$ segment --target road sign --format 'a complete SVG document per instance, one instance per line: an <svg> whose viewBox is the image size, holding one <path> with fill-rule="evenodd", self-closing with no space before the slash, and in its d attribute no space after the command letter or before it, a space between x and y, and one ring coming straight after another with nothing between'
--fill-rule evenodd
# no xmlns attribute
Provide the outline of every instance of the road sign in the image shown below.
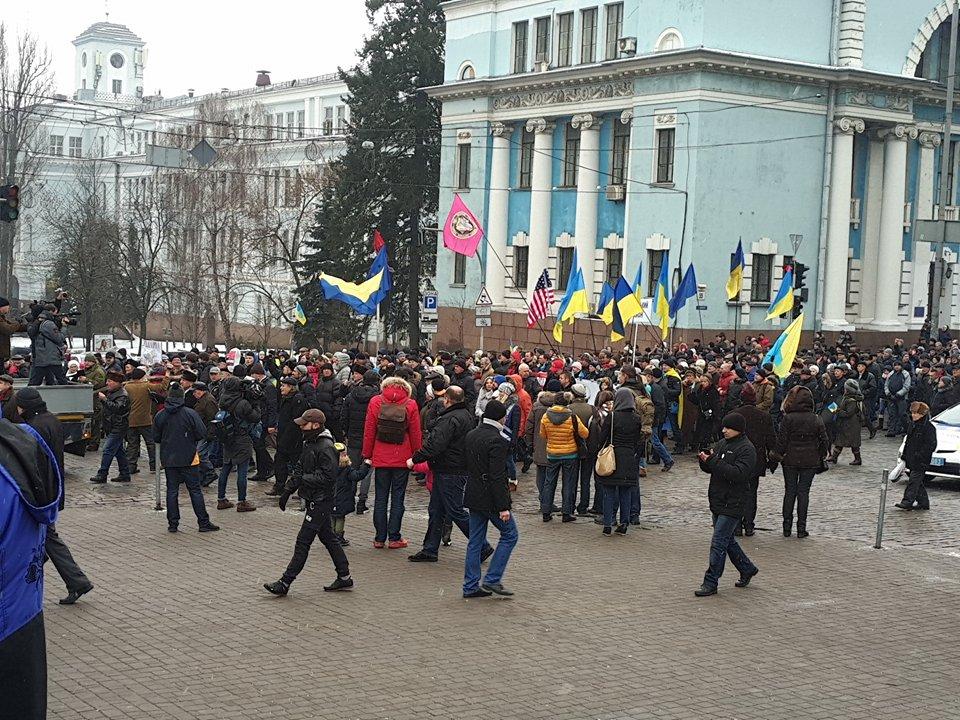
<svg viewBox="0 0 960 720"><path fill-rule="evenodd" d="M492 317L476 317L476 327L484 328L485 327L492 327Z"/></svg>
<svg viewBox="0 0 960 720"><path fill-rule="evenodd" d="M215 161L218 156L217 151L204 139L203 139L192 148L189 153L201 167L205 167Z"/></svg>
<svg viewBox="0 0 960 720"><path fill-rule="evenodd" d="M421 318L420 327L421 331L428 334L436 334L438 327L438 322L436 318L430 319L425 318Z"/></svg>
<svg viewBox="0 0 960 720"><path fill-rule="evenodd" d="M438 295L436 291L424 291L422 299L422 311L424 315L430 315L435 316L438 311Z"/></svg>
<svg viewBox="0 0 960 720"><path fill-rule="evenodd" d="M948 221L944 223L940 221L924 220L917 220L915 223L915 240L918 242L926 242L939 243L941 235L944 231L941 226L945 223L946 231L945 243L960 243L960 222L954 221Z"/></svg>
<svg viewBox="0 0 960 720"><path fill-rule="evenodd" d="M488 306L477 306L475 309L475 313L477 317L490 317L492 312L492 308Z"/></svg>
<svg viewBox="0 0 960 720"><path fill-rule="evenodd" d="M704 311L708 309L708 306L706 305L697 305L696 308L696 310L700 311Z"/></svg>
<svg viewBox="0 0 960 720"><path fill-rule="evenodd" d="M488 306L493 306L493 302L485 286L482 286L479 294L475 304L477 307Z"/></svg>

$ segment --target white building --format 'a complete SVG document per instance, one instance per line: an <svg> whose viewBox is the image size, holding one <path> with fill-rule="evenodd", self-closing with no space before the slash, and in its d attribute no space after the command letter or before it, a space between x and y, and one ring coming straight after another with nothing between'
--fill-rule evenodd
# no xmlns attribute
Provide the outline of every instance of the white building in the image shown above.
<svg viewBox="0 0 960 720"><path fill-rule="evenodd" d="M76 90L71 98L60 95L47 99L37 110L40 165L32 177L21 178L23 197L15 247L14 284L23 300L46 296L55 247L49 216L80 190L80 171L95 172L98 195L121 228L131 222L131 214L148 206L146 199L164 193L167 210L177 210L176 239L164 244L162 263L168 272L184 271L201 254L210 234L208 217L231 208L221 202L203 207L194 202L192 219L184 208L190 203L181 195L191 182L219 179L246 208L260 202L275 231L274 245L286 239L294 250L309 230L313 209L303 183L316 187L325 164L340 154L349 111L343 99L346 89L336 73L272 84L266 70L258 73L256 87L169 98L145 95L146 43L123 25L98 21L74 39ZM271 325L290 329L279 308L289 303L292 277L287 262L264 265L264 253L271 254L270 238L253 243L249 232L237 241L246 244L241 265L229 268L229 320L240 325ZM187 153L204 139L218 152L218 160L204 168ZM207 328L212 317L223 335L222 316L209 296L204 301ZM176 336L172 320L159 318L150 330ZM223 268L208 264L202 283L222 280ZM167 314L184 313L183 307L168 306ZM184 163L180 169L170 167L171 160Z"/></svg>

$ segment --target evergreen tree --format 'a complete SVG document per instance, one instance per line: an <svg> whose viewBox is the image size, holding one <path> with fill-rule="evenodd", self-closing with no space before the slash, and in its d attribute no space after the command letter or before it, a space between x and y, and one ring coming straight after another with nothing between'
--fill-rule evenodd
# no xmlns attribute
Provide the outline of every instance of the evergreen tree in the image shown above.
<svg viewBox="0 0 960 720"><path fill-rule="evenodd" d="M312 280L300 293L310 322L304 330L331 339L351 330L349 314L324 302L314 280L323 271L356 282L364 279L373 257L370 239L373 228L379 228L386 241L394 277L393 291L380 307L389 334L405 333L411 346L420 344L419 317L421 282L434 272L436 245L434 232L421 233L420 227L436 227L440 154L440 105L426 96L423 87L442 84L445 25L440 0L365 0L372 31L358 53L359 61L352 69L339 71L347 86L350 114L345 153L328 167L330 186L323 196L303 269Z"/></svg>

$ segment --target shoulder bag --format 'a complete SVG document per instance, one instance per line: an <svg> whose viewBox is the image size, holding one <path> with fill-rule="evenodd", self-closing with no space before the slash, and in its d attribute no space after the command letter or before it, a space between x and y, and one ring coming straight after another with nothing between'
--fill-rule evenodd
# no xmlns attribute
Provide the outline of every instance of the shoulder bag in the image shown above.
<svg viewBox="0 0 960 720"><path fill-rule="evenodd" d="M614 413L612 410L610 414L611 426L611 430L609 443L599 451L595 467L595 472L598 477L608 477L612 475L616 472L616 463L615 452L613 444L613 435Z"/></svg>

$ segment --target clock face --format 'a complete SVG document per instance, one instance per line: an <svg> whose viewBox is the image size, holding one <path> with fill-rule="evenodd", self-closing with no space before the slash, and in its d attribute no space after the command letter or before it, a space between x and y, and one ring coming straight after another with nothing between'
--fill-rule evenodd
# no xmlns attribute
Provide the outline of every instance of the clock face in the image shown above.
<svg viewBox="0 0 960 720"><path fill-rule="evenodd" d="M119 53L113 53L110 58L110 62L113 67L118 69L123 67L125 61L123 55Z"/></svg>

